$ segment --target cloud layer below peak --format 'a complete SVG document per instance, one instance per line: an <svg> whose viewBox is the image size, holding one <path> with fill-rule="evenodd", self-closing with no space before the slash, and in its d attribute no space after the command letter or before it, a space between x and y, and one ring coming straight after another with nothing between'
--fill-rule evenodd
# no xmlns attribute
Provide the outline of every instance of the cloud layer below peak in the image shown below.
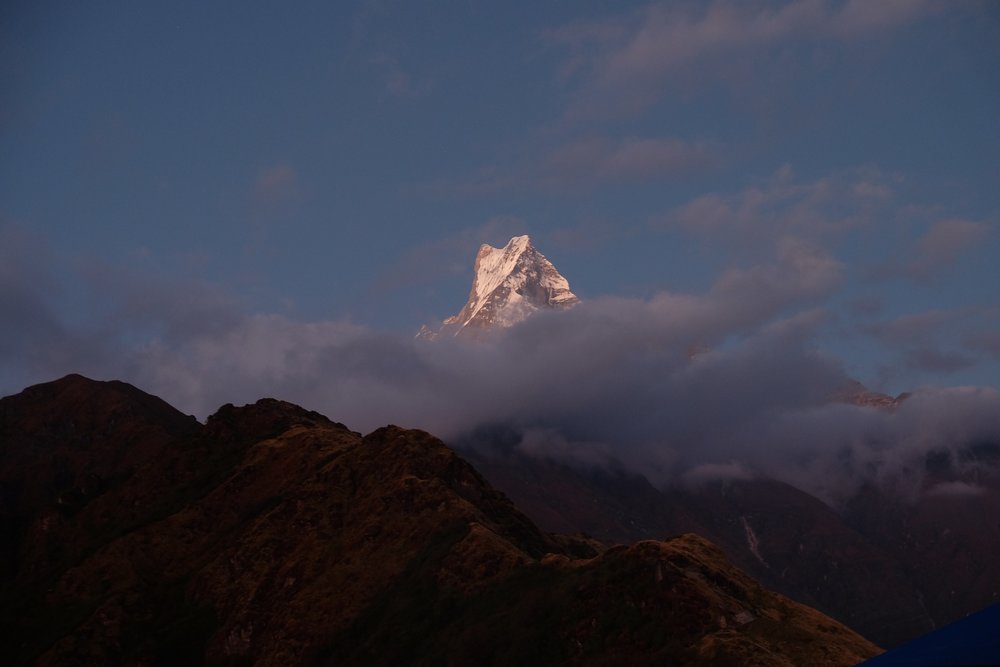
<svg viewBox="0 0 1000 667"><path fill-rule="evenodd" d="M832 319L822 304L843 281L843 264L819 248L796 239L782 239L769 261L724 272L704 294L658 293L647 299L608 297L592 299L567 312L543 313L475 344L454 339L429 342L345 322L308 322L277 314L253 314L204 285L173 285L145 274L89 270L76 276L92 298L109 300L89 322L73 324L56 318L57 280L24 281L4 272L0 300L5 315L25 324L0 335L5 391L74 371L101 378L123 378L202 418L225 402L249 403L263 396L280 397L320 411L356 429L368 430L390 422L429 430L457 444L481 428L500 425L519 434L522 451L582 465L621 464L661 484L731 475L765 474L784 479L834 502L867 480L909 492L927 453L1000 437L1000 392L986 389L920 391L893 413L831 401L852 382L839 361L817 349L817 335Z"/></svg>

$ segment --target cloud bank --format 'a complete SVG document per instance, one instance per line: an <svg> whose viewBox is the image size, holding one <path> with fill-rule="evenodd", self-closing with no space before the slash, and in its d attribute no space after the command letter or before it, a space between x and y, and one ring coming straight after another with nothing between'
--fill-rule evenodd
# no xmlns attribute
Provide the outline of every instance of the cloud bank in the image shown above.
<svg viewBox="0 0 1000 667"><path fill-rule="evenodd" d="M29 241L6 231L0 301L5 321L19 323L0 332L2 394L70 372L126 380L203 419L225 402L246 403L268 395L293 401L364 432L389 422L426 429L458 444L483 427L502 426L518 434L521 451L589 466L613 463L644 474L657 484L754 474L770 474L835 502L864 480L912 494L929 452L954 451L971 443L1000 442L1000 392L986 388L922 390L893 412L830 402L850 381L838 360L819 352L814 340L831 315L820 306L842 282L844 267L833 257L801 240L783 239L770 261L724 272L704 294L660 293L648 299L599 298L562 313L543 313L486 341L422 341L345 322L306 322L275 314L253 314L212 287L100 266L78 271L74 279L95 303L90 321L72 323L56 318L60 280L48 275ZM940 488L940 493L962 491L955 486Z"/></svg>

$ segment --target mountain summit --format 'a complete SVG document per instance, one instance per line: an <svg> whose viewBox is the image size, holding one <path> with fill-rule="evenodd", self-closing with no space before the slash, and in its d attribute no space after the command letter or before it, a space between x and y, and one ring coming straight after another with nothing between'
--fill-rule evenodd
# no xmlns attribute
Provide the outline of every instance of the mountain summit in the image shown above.
<svg viewBox="0 0 1000 667"><path fill-rule="evenodd" d="M480 247L475 260L475 276L467 303L457 315L447 318L437 333L424 326L418 337L433 338L445 334L455 335L472 334L499 327L509 327L522 321L538 310L569 308L580 301L570 290L568 282L547 258L536 249L527 235L513 237L503 248L495 248L485 243Z"/></svg>

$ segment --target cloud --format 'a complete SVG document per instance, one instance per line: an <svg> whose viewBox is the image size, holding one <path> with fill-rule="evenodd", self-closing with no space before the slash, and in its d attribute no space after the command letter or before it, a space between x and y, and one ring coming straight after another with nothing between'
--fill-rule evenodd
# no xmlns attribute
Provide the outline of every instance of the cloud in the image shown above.
<svg viewBox="0 0 1000 667"><path fill-rule="evenodd" d="M976 363L976 359L956 351L932 347L918 347L909 348L905 350L905 357L908 367L916 370L943 373L950 373L960 370L973 367Z"/></svg>
<svg viewBox="0 0 1000 667"><path fill-rule="evenodd" d="M778 236L790 235L818 238L840 233L874 222L893 200L900 176L885 173L873 167L863 167L805 182L798 179L790 165L784 165L764 182L733 193L712 192L700 196L654 219L652 223L655 227L681 230L691 234L713 239L728 239L742 245L757 239L769 241Z"/></svg>
<svg viewBox="0 0 1000 667"><path fill-rule="evenodd" d="M415 76L402 65L396 53L405 46L405 38L393 34L390 20L396 10L392 1L376 0L363 0L357 6L351 18L351 29L348 49L354 62L366 69L366 74L370 75L373 69L385 92L397 99L413 99L422 97L433 89L432 81L428 78Z"/></svg>
<svg viewBox="0 0 1000 667"><path fill-rule="evenodd" d="M63 348L67 334L62 324L51 310L60 295L57 282L46 269L52 260L42 239L23 227L9 222L0 222L0 314L5 325L0 328L0 379L8 383L17 381L34 370L44 368L47 360Z"/></svg>
<svg viewBox="0 0 1000 667"><path fill-rule="evenodd" d="M530 148L529 154L510 166L490 165L452 182L446 181L423 186L419 189L426 193L451 196L477 196L513 190L540 192L548 194L576 194L583 190L649 182L659 179L691 175L713 167L723 150L716 141L688 141L674 137L649 137L633 136L618 138L592 135L573 139L552 145Z"/></svg>
<svg viewBox="0 0 1000 667"><path fill-rule="evenodd" d="M544 235L545 247L552 247L573 252L590 252L599 251L606 247L609 241L627 236L630 232L620 218L613 222L602 217L592 216L586 216L581 220L573 225L552 229Z"/></svg>
<svg viewBox="0 0 1000 667"><path fill-rule="evenodd" d="M418 79L405 71L396 58L381 50L370 60L378 69L382 76L385 90L395 98L412 99L419 98L429 93L432 88L431 80L425 79Z"/></svg>
<svg viewBox="0 0 1000 667"><path fill-rule="evenodd" d="M77 275L83 287L92 294L100 296L91 300L91 309L101 313L99 330L112 337L115 332L126 331L141 335L152 336L173 343L204 335L212 335L233 325L242 316L243 306L238 299L215 285L194 279L147 271L139 271L92 258L84 258L76 261Z"/></svg>
<svg viewBox="0 0 1000 667"><path fill-rule="evenodd" d="M952 497L975 496L983 495L986 491L986 488L979 485L960 481L952 481L935 484L924 493L929 496L948 496Z"/></svg>
<svg viewBox="0 0 1000 667"><path fill-rule="evenodd" d="M722 274L709 294L724 302L730 312L748 309L755 311L764 303L770 304L775 311L787 303L795 303L828 294L840 283L844 266L836 259L817 246L794 238L783 238L777 244L778 262L745 269L731 269Z"/></svg>
<svg viewBox="0 0 1000 667"><path fill-rule="evenodd" d="M879 321L868 326L868 331L887 343L893 345L919 344L938 334L943 329L956 324L973 313L970 309L958 310L947 310L935 309L901 316L892 319Z"/></svg>
<svg viewBox="0 0 1000 667"><path fill-rule="evenodd" d="M968 348L984 352L996 359L1000 359L1000 328L975 331L967 333L964 342Z"/></svg>
<svg viewBox="0 0 1000 667"><path fill-rule="evenodd" d="M934 10L933 3L917 0L874 3L858 0L835 2L831 0L794 0L790 2L734 2L718 0L705 4L654 3L638 11L597 21L577 21L547 32L544 37L565 50L567 61L560 69L562 77L574 76L580 80L577 99L571 113L580 116L598 116L639 113L651 106L662 96L672 75L696 65L703 66L721 58L735 58L780 44L807 39L841 40L893 29L914 21Z"/></svg>
<svg viewBox="0 0 1000 667"><path fill-rule="evenodd" d="M470 270L469 258L473 257L481 244L486 243L501 247L513 236L526 233L526 222L514 216L495 216L478 226L464 228L448 236L418 244L390 262L380 273L371 289L372 293L377 295L405 287L432 283L442 278L467 274Z"/></svg>
<svg viewBox="0 0 1000 667"><path fill-rule="evenodd" d="M415 185L408 190L417 195L435 199L468 198L494 194L508 190L525 188L531 184L516 169L506 169L496 164L488 164L475 169L459 178L443 178Z"/></svg>
<svg viewBox="0 0 1000 667"><path fill-rule="evenodd" d="M708 482L723 480L744 480L754 478L753 473L744 466L733 461L726 463L712 463L696 465L684 474L683 479L686 483L696 486Z"/></svg>
<svg viewBox="0 0 1000 667"><path fill-rule="evenodd" d="M568 440L559 430L550 428L533 428L529 427L516 434L517 440L516 449L531 457L552 459L593 468L605 467L614 463L614 448L606 443Z"/></svg>
<svg viewBox="0 0 1000 667"><path fill-rule="evenodd" d="M270 167L260 172L253 185L253 197L259 202L270 204L296 195L298 184L298 177L296 172L289 164L281 163Z"/></svg>
<svg viewBox="0 0 1000 667"><path fill-rule="evenodd" d="M883 311L885 304L883 297L873 294L864 294L851 300L849 305L851 312L858 316L865 317L876 315Z"/></svg>
<svg viewBox="0 0 1000 667"><path fill-rule="evenodd" d="M684 173L705 168L714 161L717 149L705 143L692 143L674 138L628 138L618 141L596 137L579 139L556 147L543 156L535 182L547 189L577 188L590 185L629 182L641 182L668 175Z"/></svg>
<svg viewBox="0 0 1000 667"><path fill-rule="evenodd" d="M225 402L246 403L267 395L291 400L364 432L389 422L430 430L457 445L474 443L484 427L499 426L512 434L520 451L584 466L615 465L645 474L657 485L742 474L775 476L836 502L866 480L914 493L928 451L956 451L972 442L1000 441L1000 392L987 389L924 390L891 412L829 402L850 380L838 360L818 351L815 340L828 322L823 305L842 280L843 268L836 259L802 240L781 241L769 261L725 271L705 293L696 294L664 292L647 299L597 298L564 312L543 313L476 343L447 338L432 343L341 321L308 322L276 314L255 314L209 285L52 259L46 266L28 247L14 276L37 274L59 284L53 266L77 266L70 279L101 307L87 310L91 320L77 323L56 318L55 290L34 290L35 281L4 279L4 322L31 312L22 303L48 315L54 336L35 348L27 337L0 336L6 346L4 391L18 390L10 382L48 380L70 371L129 381L202 418ZM32 352L47 351L52 342L60 354L42 359ZM691 357L691 344L700 344L705 351Z"/></svg>
<svg viewBox="0 0 1000 667"><path fill-rule="evenodd" d="M885 0L875 3L864 0L848 0L835 16L835 22L828 27L831 32L845 36L851 36L871 31L889 29L912 22L929 14L935 10L931 2L919 0Z"/></svg>
<svg viewBox="0 0 1000 667"><path fill-rule="evenodd" d="M906 368L933 373L949 373L975 366L981 359L983 353L990 354L989 334L1000 321L1000 310L993 306L966 306L952 309L934 309L871 322L864 325L861 330L880 341L885 347L889 355L901 357L899 363Z"/></svg>
<svg viewBox="0 0 1000 667"><path fill-rule="evenodd" d="M916 392L893 411L842 405L826 405L807 410L785 411L760 426L748 444L748 450L755 456L766 450L764 466L773 476L810 491L831 502L845 501L861 484L872 483L910 500L918 496L926 479L926 463L929 454L944 455L949 462L947 472L960 479L975 475L982 464L967 455L969 446L1000 441L1000 391L986 387L943 388L929 388Z"/></svg>
<svg viewBox="0 0 1000 667"><path fill-rule="evenodd" d="M894 259L875 270L873 275L877 278L905 278L916 281L925 281L954 266L965 253L972 250L986 238L991 231L991 227L985 223L958 219L950 219L934 223L926 233L906 250L901 259Z"/></svg>

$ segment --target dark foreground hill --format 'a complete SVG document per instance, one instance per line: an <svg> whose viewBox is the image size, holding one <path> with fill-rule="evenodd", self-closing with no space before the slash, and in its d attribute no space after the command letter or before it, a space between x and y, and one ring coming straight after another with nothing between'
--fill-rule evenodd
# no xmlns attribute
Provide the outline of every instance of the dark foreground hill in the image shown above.
<svg viewBox="0 0 1000 667"><path fill-rule="evenodd" d="M824 615L765 589L732 565L705 539L691 535L606 549L590 540L544 534L454 452L430 434L388 426L365 436L295 405L268 399L243 407L224 406L203 425L129 385L71 376L0 400L0 515L4 552L0 599L0 639L4 664L614 664L851 665L878 652L877 647Z"/></svg>

